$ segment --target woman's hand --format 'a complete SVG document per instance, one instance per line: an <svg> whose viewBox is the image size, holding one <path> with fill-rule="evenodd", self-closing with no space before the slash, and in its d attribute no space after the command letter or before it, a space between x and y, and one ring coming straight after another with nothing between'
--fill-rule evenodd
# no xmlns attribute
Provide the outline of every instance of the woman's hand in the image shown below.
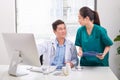
<svg viewBox="0 0 120 80"><path fill-rule="evenodd" d="M110 46L106 46L103 53L102 54L95 56L102 60L102 58L103 60L106 54L107 54L110 49Z"/></svg>
<svg viewBox="0 0 120 80"><path fill-rule="evenodd" d="M102 60L103 58L104 60L105 54L102 53L102 54L95 56Z"/></svg>
<svg viewBox="0 0 120 80"><path fill-rule="evenodd" d="M80 49L79 48L78 56L80 56L80 58L83 54L82 50Z"/></svg>

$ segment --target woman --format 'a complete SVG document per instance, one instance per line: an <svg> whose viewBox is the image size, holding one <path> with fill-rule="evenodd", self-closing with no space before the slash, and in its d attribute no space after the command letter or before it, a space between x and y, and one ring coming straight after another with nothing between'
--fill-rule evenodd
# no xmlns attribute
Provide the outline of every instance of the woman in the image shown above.
<svg viewBox="0 0 120 80"><path fill-rule="evenodd" d="M76 35L75 45L80 47L79 48L78 56L81 56L80 65L83 66L109 66L108 58L109 54L110 46L113 44L109 37L108 37L106 29L101 26L100 23L99 17L96 11L94 11L87 7L83 7L79 10L79 14L78 16L80 25L81 25L83 26L79 28ZM84 56L85 51L86 52L90 52L90 51L98 53L101 53L101 55L97 54L99 55L93 56Z"/></svg>

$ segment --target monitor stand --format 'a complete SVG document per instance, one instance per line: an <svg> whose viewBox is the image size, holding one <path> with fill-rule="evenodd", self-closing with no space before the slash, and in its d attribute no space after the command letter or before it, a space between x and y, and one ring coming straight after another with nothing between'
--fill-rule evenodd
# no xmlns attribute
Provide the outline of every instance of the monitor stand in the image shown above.
<svg viewBox="0 0 120 80"><path fill-rule="evenodd" d="M11 62L9 66L8 74L14 76L18 77L19 76L23 76L28 74L28 70L24 69L24 68L19 66L19 65L22 61L22 56L21 51L15 50L13 55L12 58Z"/></svg>

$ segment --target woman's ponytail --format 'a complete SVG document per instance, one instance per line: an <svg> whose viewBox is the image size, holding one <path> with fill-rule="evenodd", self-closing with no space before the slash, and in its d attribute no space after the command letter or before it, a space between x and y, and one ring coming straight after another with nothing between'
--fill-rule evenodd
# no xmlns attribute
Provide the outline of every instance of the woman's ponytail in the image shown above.
<svg viewBox="0 0 120 80"><path fill-rule="evenodd" d="M96 11L92 11L94 12L94 24L100 25L100 20L97 12Z"/></svg>

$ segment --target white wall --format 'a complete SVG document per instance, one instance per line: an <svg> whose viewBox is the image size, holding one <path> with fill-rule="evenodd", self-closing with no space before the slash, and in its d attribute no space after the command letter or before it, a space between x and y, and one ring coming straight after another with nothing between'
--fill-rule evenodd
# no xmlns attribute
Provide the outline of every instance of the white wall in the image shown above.
<svg viewBox="0 0 120 80"><path fill-rule="evenodd" d="M14 12L15 8L15 3L14 5L15 1L13 0L0 0L0 64L9 64L9 60L8 55L5 48L1 33L10 32L15 32L15 10Z"/></svg>
<svg viewBox="0 0 120 80"><path fill-rule="evenodd" d="M112 40L113 40L118 33L118 32L120 28L120 14L119 16L120 12L120 0L114 0L116 1L110 0L97 0L98 4L97 2L97 9L99 13L102 26L103 26L107 29L108 33ZM6 32L15 32L15 10L14 12L15 8L15 0L0 0L0 64L9 64L9 59L2 39L1 33ZM117 52L116 51L117 46L120 45L120 43L113 43L115 44L111 47L110 54L110 66L112 70L117 76L120 80L120 70L117 69L120 68L120 56L116 55Z"/></svg>
<svg viewBox="0 0 120 80"><path fill-rule="evenodd" d="M97 0L97 10L99 14L102 26L104 26L107 30L109 35L112 40L115 38L117 34L120 34L119 32L120 28L120 0L114 0L116 1L110 0ZM111 46L110 55L109 61L110 63L110 67L117 77L120 79L120 68L119 70L120 66L120 55L115 55L117 54L116 49L118 46L119 45L120 47L120 42L116 43L114 43L112 47Z"/></svg>

